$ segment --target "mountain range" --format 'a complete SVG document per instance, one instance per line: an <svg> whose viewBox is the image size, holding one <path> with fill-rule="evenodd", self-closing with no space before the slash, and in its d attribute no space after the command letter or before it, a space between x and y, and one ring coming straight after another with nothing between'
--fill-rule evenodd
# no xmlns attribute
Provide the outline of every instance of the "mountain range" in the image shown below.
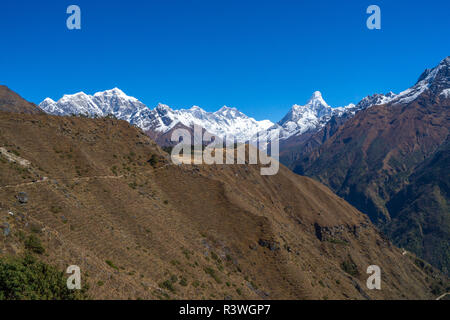
<svg viewBox="0 0 450 320"><path fill-rule="evenodd" d="M82 92L64 96L57 101L47 98L39 104L40 108L49 114L58 115L65 115L80 114L90 116L103 116L112 115L119 119L127 121L154 135L160 136L169 132L178 125L185 127L200 126L212 134L222 138L233 137L238 142L251 142L255 140L257 135L266 136L269 140L277 134L281 140L297 137L305 133L317 132L321 129L333 118L348 118L354 116L357 112L375 105L390 103L406 103L414 100L425 90L435 77L438 68L428 69L424 72L416 85L398 94L391 92L384 94L376 94L364 98L356 105L351 103L344 107L332 107L327 104L319 91L314 92L305 105L294 104L285 116L276 123L266 120L257 121L236 109L225 106L215 112L208 112L197 106L186 109L175 110L164 104L160 103L152 110L137 99L127 95L121 90L117 88L89 95ZM442 94L450 94L449 90L444 90Z"/></svg>
<svg viewBox="0 0 450 320"><path fill-rule="evenodd" d="M439 151L446 153L445 144L448 134L448 116L450 92L449 68L450 57L446 57L435 67L424 71L413 86L397 94L390 92L366 97L356 104L333 108L326 103L320 92L316 90L304 106L295 104L277 124L267 120L257 121L234 108L224 107L215 112L207 112L196 106L189 109L175 110L161 103L152 110L134 98L128 96L119 89L115 89L97 93L92 96L81 93L65 96L56 102L48 98L38 106L48 113L58 115L83 114L91 116L103 116L111 114L141 128L161 146L174 144L170 139L173 130L179 128L191 129L194 124L221 138L235 137L238 142L256 143L257 136L269 140L280 137L280 161L297 173L310 176L324 183L363 212L367 213L375 224L389 234L399 244L425 258L447 273L450 267L450 250L448 246L450 233L449 212L446 202L448 190L441 187L439 218L441 230L437 232L432 228L426 228L423 215L410 225L409 236L401 235L395 226L408 224L400 221L408 215L398 213L400 195L411 194L405 191L421 172L430 166L425 165ZM427 208L425 216L434 221L436 217L430 218L428 213L437 211Z"/></svg>
<svg viewBox="0 0 450 320"><path fill-rule="evenodd" d="M327 104L319 91L314 92L305 105L294 104L286 115L276 123L266 120L258 121L246 115L235 108L224 106L216 112L208 112L197 106L186 109L175 110L164 104L160 103L152 110L137 99L127 95L121 90L117 88L89 95L82 92L64 96L57 101L47 98L39 104L40 108L50 114L63 116L68 115L106 116L111 115L141 128L162 145L171 145L170 136L174 128L191 128L196 125L201 127L210 133L223 139L232 138L241 143L246 142L256 143L258 137L271 140L276 137L290 145L289 139L294 140L306 133L310 134L319 131L333 118L348 118L354 116L357 112L373 106L390 102L405 102L418 96L426 87L425 83L433 76L431 69L429 75L425 75L422 83L397 95L392 92L365 97L356 105L351 103L344 107L332 107Z"/></svg>
<svg viewBox="0 0 450 320"><path fill-rule="evenodd" d="M274 124L268 120L256 121L236 109L225 106L215 112L207 112L196 105L189 109L174 110L164 104L160 103L152 110L136 99L128 96L119 89L114 89L96 93L92 96L82 92L72 95L66 95L56 102L47 97L39 106L48 113L56 115L84 114L90 116L103 116L112 115L121 120L125 120L147 132L162 134L169 132L179 124L189 127L196 125L200 126L209 132L222 138L233 135L240 142L249 140L254 135L270 127Z"/></svg>
<svg viewBox="0 0 450 320"><path fill-rule="evenodd" d="M380 99L387 97L383 95L365 98L363 102L357 106L353 104L343 107L332 108L324 100L320 92L316 90L305 105L294 105L285 117L275 124L269 120L258 121L244 114L237 109L225 106L215 112L208 112L197 106L186 109L175 110L164 104L160 103L154 109L150 109L134 97L128 96L118 88L89 95L82 92L71 95L65 95L57 101L48 98L39 104L41 109L50 114L63 116L68 115L106 116L111 115L121 120L125 120L147 132L156 136L160 136L168 133L177 126L190 127L194 125L200 126L212 134L221 138L232 137L238 142L250 142L255 140L258 135L266 135L270 138L275 134L279 134L281 141L310 131L316 131L321 128L334 116L341 117L348 114L353 115L357 111L368 107Z"/></svg>
<svg viewBox="0 0 450 320"><path fill-rule="evenodd" d="M321 183L305 176L297 175L282 165L277 175L260 176L261 165L173 165L168 155L140 129L127 122L110 117L92 118L76 116L55 116L42 113L29 114L27 102L10 92L5 110L0 103L0 270L8 269L7 277L0 276L2 291L9 298L17 297L35 299L45 297L56 298L66 284L65 280L55 281L56 271L50 280L45 271L53 268L64 272L69 265L78 265L82 273L82 283L91 299L378 299L434 299L449 290L448 278L430 265L413 254L395 246L370 222L369 218ZM367 289L367 267L375 264L382 269L382 290ZM19 268L9 260L32 255L44 264L39 268ZM436 154L436 163L446 159ZM21 287L11 280L12 276L20 281ZM9 105L23 106L11 111Z"/></svg>

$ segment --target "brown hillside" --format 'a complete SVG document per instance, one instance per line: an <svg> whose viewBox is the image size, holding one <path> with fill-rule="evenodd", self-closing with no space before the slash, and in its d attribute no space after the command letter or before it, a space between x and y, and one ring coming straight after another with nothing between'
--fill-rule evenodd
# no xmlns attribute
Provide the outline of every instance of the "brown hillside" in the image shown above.
<svg viewBox="0 0 450 320"><path fill-rule="evenodd" d="M258 165L175 166L147 135L123 121L6 113L0 112L0 192L0 216L3 234L0 238L0 256L19 255L26 250L22 239L33 233L41 239L46 252L39 257L63 270L73 264L81 266L83 279L89 283L91 297L98 299L166 299L225 299L432 299L445 291L446 281L439 273L410 254L402 252L379 234L366 217L323 185L309 178L297 176L283 166L276 176L261 176ZM374 264L380 266L382 273L382 290L367 290L365 283L367 278L366 267ZM19 197L19 192L25 192L28 198Z"/></svg>
<svg viewBox="0 0 450 320"><path fill-rule="evenodd" d="M34 114L43 113L43 111L36 105L25 100L17 94L4 85L0 85L0 111L12 112L19 113Z"/></svg>

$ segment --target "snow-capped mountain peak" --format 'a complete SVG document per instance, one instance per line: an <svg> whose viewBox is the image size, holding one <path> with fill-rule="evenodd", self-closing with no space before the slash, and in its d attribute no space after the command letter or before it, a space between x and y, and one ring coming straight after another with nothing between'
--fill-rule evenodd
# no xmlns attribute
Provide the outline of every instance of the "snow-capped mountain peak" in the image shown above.
<svg viewBox="0 0 450 320"><path fill-rule="evenodd" d="M445 57L435 68L427 69L420 75L415 85L397 94L393 93L392 91L385 94L376 94L363 98L356 106L357 110L368 108L375 105L380 105L390 103L394 104L405 103L409 103L418 98L421 94L427 90L430 90L433 94L446 96L446 91L450 86L450 57Z"/></svg>
<svg viewBox="0 0 450 320"><path fill-rule="evenodd" d="M387 94L375 94L371 96L368 96L364 98L356 105L356 109L365 109L374 105L380 105L385 104L391 101L397 96L396 94L392 92L388 92Z"/></svg>
<svg viewBox="0 0 450 320"><path fill-rule="evenodd" d="M129 96L125 94L122 90L116 87L112 89L103 91L104 92L98 92L94 94L94 97L103 98L115 97L126 100L130 101L134 101L134 102L138 101L135 97Z"/></svg>
<svg viewBox="0 0 450 320"><path fill-rule="evenodd" d="M156 107L155 108L155 109L163 111L168 110L173 110L167 105L162 103L158 103Z"/></svg>
<svg viewBox="0 0 450 320"><path fill-rule="evenodd" d="M267 139L268 142L279 137L280 140L284 140L296 135L300 135L309 131L316 131L323 127L328 122L332 116L341 116L346 113L350 112L354 112L355 104L350 104L344 107L333 108L325 102L320 91L315 91L305 105L294 104L286 115L276 124L264 132L259 133L260 140ZM256 144L257 138L256 136L251 139L252 143Z"/></svg>
<svg viewBox="0 0 450 320"><path fill-rule="evenodd" d="M401 103L410 103L416 99L424 92L429 89L432 94L440 95L444 89L445 90L450 87L450 57L446 57L435 67L430 69L426 69L420 76L415 85L403 91L397 95L391 92L385 95L377 94L364 98L356 107L369 107L373 105L379 105L388 103L392 103L396 104Z"/></svg>
<svg viewBox="0 0 450 320"><path fill-rule="evenodd" d="M228 119L239 118L249 119L248 118L248 117L237 109L233 107L231 107L223 106L222 108L215 112L213 113L218 116L222 116Z"/></svg>
<svg viewBox="0 0 450 320"><path fill-rule="evenodd" d="M42 103L50 104L51 103L55 103L55 101L54 100L50 98L46 98Z"/></svg>
<svg viewBox="0 0 450 320"><path fill-rule="evenodd" d="M115 88L108 90L106 90L102 92L98 92L94 94L94 96L110 94L108 95L119 95L126 96L126 95L123 91L116 87Z"/></svg>
<svg viewBox="0 0 450 320"><path fill-rule="evenodd" d="M319 117L320 112L321 113L326 112L325 110L327 110L331 108L324 100L320 91L315 91L305 105L300 105L294 104L291 109L293 115L300 116L304 113L310 111L316 112Z"/></svg>
<svg viewBox="0 0 450 320"><path fill-rule="evenodd" d="M333 113L333 109L326 103L321 94L320 91L315 91L305 105L293 105L291 109L288 113L278 124L283 128L281 137L286 137L295 134L300 134L311 129L317 128L320 124L322 118Z"/></svg>
<svg viewBox="0 0 450 320"><path fill-rule="evenodd" d="M306 105L314 107L329 107L329 105L324 100L320 91L315 91L309 100Z"/></svg>

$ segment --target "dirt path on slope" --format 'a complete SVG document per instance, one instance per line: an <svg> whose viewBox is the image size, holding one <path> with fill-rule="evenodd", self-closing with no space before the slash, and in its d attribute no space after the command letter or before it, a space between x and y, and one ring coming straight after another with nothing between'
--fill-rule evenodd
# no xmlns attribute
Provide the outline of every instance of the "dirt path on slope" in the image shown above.
<svg viewBox="0 0 450 320"><path fill-rule="evenodd" d="M105 175L101 176L80 177L70 178L55 178L53 177L51 178L44 176L39 180L12 185L0 186L0 190L3 189L14 188L28 186L41 183L46 182L53 180L77 182L80 181L89 181L93 179L120 179L125 177L125 175ZM150 171L145 171L142 173L149 173L157 171L162 169L173 164L169 163L162 166L158 168L156 168ZM25 161L29 162L28 160L22 159Z"/></svg>

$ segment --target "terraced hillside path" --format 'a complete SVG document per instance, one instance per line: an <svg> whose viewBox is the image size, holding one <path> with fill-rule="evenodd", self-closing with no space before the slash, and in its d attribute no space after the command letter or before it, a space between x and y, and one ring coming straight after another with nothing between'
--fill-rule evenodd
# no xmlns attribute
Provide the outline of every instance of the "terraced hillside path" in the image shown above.
<svg viewBox="0 0 450 320"><path fill-rule="evenodd" d="M69 181L74 182L85 181L89 181L93 179L120 179L125 177L125 175L105 175L101 176L92 176L86 177L64 178L51 178L44 176L39 180L12 185L0 186L0 191L1 189L14 188L28 186L35 184L46 182L52 180ZM150 172L154 172L162 169L173 164L169 163L159 167L152 170Z"/></svg>
<svg viewBox="0 0 450 320"><path fill-rule="evenodd" d="M0 186L0 189L14 188L19 187L27 186L31 185L48 181L48 178L46 177L42 177L42 179L40 180L28 182L19 184L13 185Z"/></svg>

